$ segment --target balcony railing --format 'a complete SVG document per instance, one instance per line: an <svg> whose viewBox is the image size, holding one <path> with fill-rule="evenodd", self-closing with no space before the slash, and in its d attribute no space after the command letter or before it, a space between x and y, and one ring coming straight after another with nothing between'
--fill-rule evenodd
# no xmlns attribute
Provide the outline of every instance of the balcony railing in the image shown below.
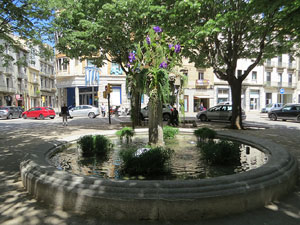
<svg viewBox="0 0 300 225"><path fill-rule="evenodd" d="M281 82L271 81L273 82L269 81L265 81L264 86L267 87L275 87L282 88L280 87L291 88L296 88L297 84L296 83L286 82Z"/></svg>
<svg viewBox="0 0 300 225"><path fill-rule="evenodd" d="M296 69L296 63L288 63L287 66L288 69Z"/></svg>
<svg viewBox="0 0 300 225"><path fill-rule="evenodd" d="M42 91L51 92L51 88L47 87L40 87L41 92Z"/></svg>
<svg viewBox="0 0 300 225"><path fill-rule="evenodd" d="M265 67L275 67L275 63L270 61L266 61L264 64Z"/></svg>
<svg viewBox="0 0 300 225"><path fill-rule="evenodd" d="M196 88L198 86L202 87L209 86L210 82L209 80L203 79L200 79L198 80L195 81Z"/></svg>
<svg viewBox="0 0 300 225"><path fill-rule="evenodd" d="M17 92L16 91L16 90L17 89L8 87L2 86L0 86L0 92L13 93Z"/></svg>

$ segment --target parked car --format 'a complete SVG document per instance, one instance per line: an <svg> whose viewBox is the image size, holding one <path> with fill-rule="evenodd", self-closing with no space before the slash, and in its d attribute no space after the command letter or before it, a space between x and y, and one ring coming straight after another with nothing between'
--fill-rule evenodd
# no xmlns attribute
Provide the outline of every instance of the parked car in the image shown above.
<svg viewBox="0 0 300 225"><path fill-rule="evenodd" d="M20 118L22 117L22 113L21 109L17 108L19 107L9 106L4 106L0 107L0 118L12 119L13 118Z"/></svg>
<svg viewBox="0 0 300 225"><path fill-rule="evenodd" d="M84 117L88 116L90 118L94 118L100 115L100 111L99 108L89 105L81 105L70 109L69 112L70 118L77 117Z"/></svg>
<svg viewBox="0 0 300 225"><path fill-rule="evenodd" d="M276 121L278 119L282 119L283 121L290 120L295 120L299 122L300 122L300 104L286 104L286 105L282 107L283 108L277 110L273 110L268 113L268 118L269 116L270 120Z"/></svg>
<svg viewBox="0 0 300 225"><path fill-rule="evenodd" d="M201 111L197 113L196 117L202 121L218 120L231 121L232 115L232 105L218 105L213 107L212 107L205 111ZM245 112L246 111L242 110L242 120L245 120L246 118Z"/></svg>
<svg viewBox="0 0 300 225"><path fill-rule="evenodd" d="M163 104L163 119L164 121L168 121L170 119L172 110L173 109L171 105L167 104ZM141 119L144 120L144 119L149 117L149 109L147 105L146 107L142 108L141 111Z"/></svg>
<svg viewBox="0 0 300 225"><path fill-rule="evenodd" d="M53 109L49 107L34 107L22 113L22 117L25 119L29 118L33 118L38 119L36 118L43 119L49 117L49 118L54 119L56 114L55 113L54 109Z"/></svg>
<svg viewBox="0 0 300 225"><path fill-rule="evenodd" d="M275 110L279 109L283 107L283 103L271 103L265 106L267 107L263 108L262 108L261 112L263 113L267 113L273 110Z"/></svg>

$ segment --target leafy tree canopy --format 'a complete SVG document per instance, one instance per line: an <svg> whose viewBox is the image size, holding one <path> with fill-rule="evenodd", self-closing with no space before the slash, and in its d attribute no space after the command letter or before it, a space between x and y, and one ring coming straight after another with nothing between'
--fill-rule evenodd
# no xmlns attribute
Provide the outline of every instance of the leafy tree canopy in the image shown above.
<svg viewBox="0 0 300 225"><path fill-rule="evenodd" d="M8 46L18 52L20 44L18 40L22 40L26 41L26 44L39 45L43 48L43 53L47 56L50 54L49 50L41 45L43 39L45 39L45 32L48 27L48 22L51 18L52 13L49 7L47 0L2 0L0 3L0 38L3 42L0 43L0 58L5 62L13 59L9 55L5 53L5 50ZM19 38L13 38L13 35Z"/></svg>

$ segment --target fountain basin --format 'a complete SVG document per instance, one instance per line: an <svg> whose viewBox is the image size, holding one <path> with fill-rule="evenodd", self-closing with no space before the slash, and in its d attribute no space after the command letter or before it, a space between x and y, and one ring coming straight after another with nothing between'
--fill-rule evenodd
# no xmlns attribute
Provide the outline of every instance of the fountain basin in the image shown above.
<svg viewBox="0 0 300 225"><path fill-rule="evenodd" d="M61 147L65 143L76 140L80 136L73 136L55 143L53 147L48 149L40 149L37 154L27 156L20 166L23 185L35 198L48 204L59 208L77 213L97 216L107 219L132 220L192 221L202 219L222 216L241 212L263 206L289 192L295 185L297 178L297 161L280 145L258 138L232 131L218 132L218 136L248 144L269 154L268 162L261 167L243 173L199 180L108 180L91 177L74 175L64 171L60 171L49 165L47 158ZM116 131L104 131L96 133L110 136L114 135ZM193 129L180 129L180 132L193 134ZM139 129L136 133L146 133L147 129Z"/></svg>

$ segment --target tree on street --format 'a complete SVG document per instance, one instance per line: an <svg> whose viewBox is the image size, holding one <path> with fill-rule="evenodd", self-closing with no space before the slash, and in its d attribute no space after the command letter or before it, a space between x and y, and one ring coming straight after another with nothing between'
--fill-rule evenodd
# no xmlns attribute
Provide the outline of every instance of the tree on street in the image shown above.
<svg viewBox="0 0 300 225"><path fill-rule="evenodd" d="M157 4L161 6L158 11L165 16L164 25L172 35L176 36L184 47L183 54L195 63L196 67L212 67L216 76L220 79L227 81L231 88L233 109L231 124L232 128L243 129L242 123L241 94L242 83L254 67L262 63L264 59L268 59L280 54L293 52L295 37L296 33L291 30L285 29L285 25L295 23L287 20L289 16L299 9L299 1L283 1L279 0L271 2L267 0L237 0L233 1L223 0L189 0L167 1L157 1ZM245 71L241 74L236 73L237 64L239 59L251 59L251 63Z"/></svg>
<svg viewBox="0 0 300 225"><path fill-rule="evenodd" d="M40 45L43 51L44 56L48 56L52 53L47 48L43 48L42 42L46 38L46 34L44 29L48 27L48 22L51 17L52 13L51 9L49 9L47 0L2 0L0 3L0 40L3 40L0 44L0 58L4 67L10 62L16 60L9 54L7 49L13 49L17 52L21 43L18 41L21 40L26 41L27 46L34 45ZM26 61L24 58L23 62L25 65ZM16 36L17 38L12 37Z"/></svg>

